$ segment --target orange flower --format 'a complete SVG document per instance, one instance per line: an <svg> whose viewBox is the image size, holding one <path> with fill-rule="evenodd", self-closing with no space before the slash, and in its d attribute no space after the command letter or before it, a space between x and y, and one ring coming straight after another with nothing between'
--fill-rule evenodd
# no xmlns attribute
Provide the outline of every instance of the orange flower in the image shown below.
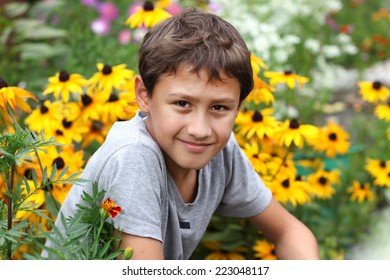
<svg viewBox="0 0 390 280"><path fill-rule="evenodd" d="M111 200L110 198L106 198L100 205L100 207L104 209L108 213L110 217L114 218L117 214L121 212L122 210L120 206L115 206L115 200Z"/></svg>

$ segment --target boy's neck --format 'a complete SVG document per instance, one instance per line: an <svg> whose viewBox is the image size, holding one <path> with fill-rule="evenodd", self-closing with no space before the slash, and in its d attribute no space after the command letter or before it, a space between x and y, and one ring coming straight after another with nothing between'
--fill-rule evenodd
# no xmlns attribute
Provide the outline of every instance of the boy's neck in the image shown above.
<svg viewBox="0 0 390 280"><path fill-rule="evenodd" d="M195 199L197 195L198 187L198 171L196 170L189 170L187 173L183 174L184 173L178 174L171 174L172 177L184 202L187 203L192 203Z"/></svg>

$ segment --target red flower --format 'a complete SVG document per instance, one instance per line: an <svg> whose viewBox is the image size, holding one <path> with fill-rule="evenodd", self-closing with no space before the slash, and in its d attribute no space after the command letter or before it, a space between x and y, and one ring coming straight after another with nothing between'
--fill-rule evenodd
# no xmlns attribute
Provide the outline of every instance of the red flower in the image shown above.
<svg viewBox="0 0 390 280"><path fill-rule="evenodd" d="M115 206L115 200L110 200L112 199L108 198L107 199L103 201L100 205L100 207L104 209L108 213L110 217L114 218L117 214L121 212L122 210L120 206Z"/></svg>

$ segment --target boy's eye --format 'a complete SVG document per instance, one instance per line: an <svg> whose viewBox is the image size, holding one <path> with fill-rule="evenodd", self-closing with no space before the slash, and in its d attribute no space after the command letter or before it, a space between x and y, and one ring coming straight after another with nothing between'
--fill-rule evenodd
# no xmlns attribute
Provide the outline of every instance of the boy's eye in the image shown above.
<svg viewBox="0 0 390 280"><path fill-rule="evenodd" d="M177 105L181 107L187 107L189 105L187 101L177 101L176 104Z"/></svg>
<svg viewBox="0 0 390 280"><path fill-rule="evenodd" d="M214 105L212 108L212 110L221 111L226 109L226 107L222 105Z"/></svg>

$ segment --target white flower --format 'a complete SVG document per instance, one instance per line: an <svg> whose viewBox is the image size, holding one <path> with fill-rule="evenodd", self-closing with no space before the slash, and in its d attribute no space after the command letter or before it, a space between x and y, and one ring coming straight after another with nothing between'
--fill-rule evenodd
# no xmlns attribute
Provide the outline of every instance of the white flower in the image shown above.
<svg viewBox="0 0 390 280"><path fill-rule="evenodd" d="M335 58L340 56L341 55L341 51L339 47L334 45L326 45L322 47L322 50L324 54L327 58Z"/></svg>
<svg viewBox="0 0 390 280"><path fill-rule="evenodd" d="M320 41L319 41L315 39L307 39L304 44L305 48L306 48L312 52L314 53L318 53L320 50L321 45Z"/></svg>

